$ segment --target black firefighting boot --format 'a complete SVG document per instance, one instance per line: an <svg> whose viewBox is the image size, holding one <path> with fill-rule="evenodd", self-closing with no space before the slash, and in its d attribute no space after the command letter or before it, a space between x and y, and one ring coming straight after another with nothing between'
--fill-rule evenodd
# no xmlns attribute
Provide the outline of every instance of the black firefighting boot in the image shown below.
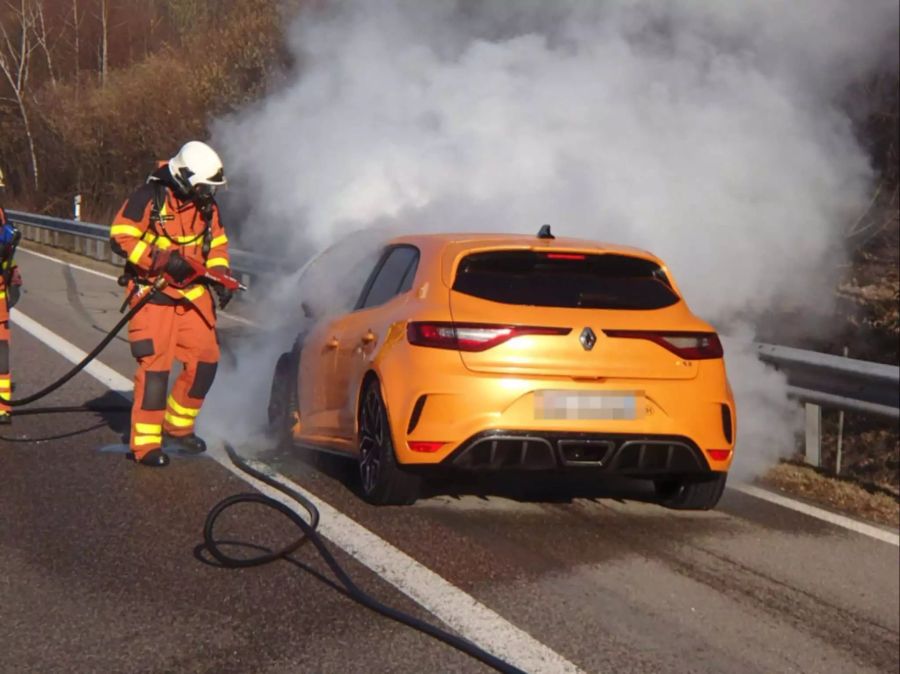
<svg viewBox="0 0 900 674"><path fill-rule="evenodd" d="M12 422L12 415L8 412L2 411L0 414L0 425L10 425Z"/></svg>
<svg viewBox="0 0 900 674"><path fill-rule="evenodd" d="M170 463L170 459L166 453L160 449L155 449L146 453L138 462L142 465L150 467L165 467Z"/></svg>
<svg viewBox="0 0 900 674"><path fill-rule="evenodd" d="M204 440L192 433L185 436L173 436L164 432L163 435L163 445L175 449L179 449L185 454L195 455L200 454L206 451L206 444Z"/></svg>

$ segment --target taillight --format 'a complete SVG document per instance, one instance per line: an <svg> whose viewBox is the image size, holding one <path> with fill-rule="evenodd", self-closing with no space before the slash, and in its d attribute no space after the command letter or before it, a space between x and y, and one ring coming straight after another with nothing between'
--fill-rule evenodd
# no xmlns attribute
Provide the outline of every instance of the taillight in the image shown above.
<svg viewBox="0 0 900 674"><path fill-rule="evenodd" d="M721 343L716 333L698 332L673 332L618 330L603 330L608 337L619 338L642 339L656 343L686 360L718 359L724 355Z"/></svg>
<svg viewBox="0 0 900 674"><path fill-rule="evenodd" d="M568 335L572 328L503 325L472 323L434 322L410 322L407 327L407 338L410 344L427 347L449 349L471 352L484 351L516 337L527 335Z"/></svg>

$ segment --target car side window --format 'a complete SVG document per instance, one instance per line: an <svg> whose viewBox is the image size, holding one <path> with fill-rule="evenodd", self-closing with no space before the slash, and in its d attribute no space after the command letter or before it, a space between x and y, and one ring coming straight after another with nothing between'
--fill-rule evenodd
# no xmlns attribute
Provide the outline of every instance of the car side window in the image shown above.
<svg viewBox="0 0 900 674"><path fill-rule="evenodd" d="M407 291L411 288L418 262L419 254L417 249L411 246L397 246L386 251L377 265L364 290L356 309L375 307L385 303L396 295Z"/></svg>

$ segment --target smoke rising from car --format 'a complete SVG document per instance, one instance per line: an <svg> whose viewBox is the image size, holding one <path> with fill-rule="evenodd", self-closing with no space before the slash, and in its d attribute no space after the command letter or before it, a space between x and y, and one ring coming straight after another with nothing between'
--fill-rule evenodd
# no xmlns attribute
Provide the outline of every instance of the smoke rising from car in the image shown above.
<svg viewBox="0 0 900 674"><path fill-rule="evenodd" d="M216 123L213 143L223 151L230 174L230 198L245 210L244 240L306 258L355 231L376 226L395 231L486 231L532 233L548 222L557 234L639 246L665 259L694 311L729 336L728 363L739 406L739 457L771 457L791 451L796 423L783 381L760 364L746 345L769 310L795 311L798 318L830 302L832 281L827 274L841 255L842 227L863 209L873 173L838 99L847 86L884 60L895 61L898 8L894 0L766 0L720 3L695 0L610 2L503 0L424 2L417 0L351 0L318 4L291 24L286 39L299 64L282 87L260 103ZM287 316L304 296L330 301L328 282L280 287L272 316ZM268 382L272 363L244 352L240 358L259 364L252 373ZM215 424L228 429L239 417L226 405L228 416ZM329 271L339 280L350 267L333 264ZM234 387L218 382L219 395Z"/></svg>

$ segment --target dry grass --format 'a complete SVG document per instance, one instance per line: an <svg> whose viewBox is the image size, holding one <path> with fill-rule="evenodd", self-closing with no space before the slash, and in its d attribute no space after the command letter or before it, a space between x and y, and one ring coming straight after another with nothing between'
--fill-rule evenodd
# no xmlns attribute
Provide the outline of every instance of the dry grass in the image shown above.
<svg viewBox="0 0 900 674"><path fill-rule="evenodd" d="M855 482L826 476L807 466L786 463L782 463L768 472L763 479L766 484L779 490L867 520L896 527L900 526L900 503L896 497L879 490L868 490Z"/></svg>

